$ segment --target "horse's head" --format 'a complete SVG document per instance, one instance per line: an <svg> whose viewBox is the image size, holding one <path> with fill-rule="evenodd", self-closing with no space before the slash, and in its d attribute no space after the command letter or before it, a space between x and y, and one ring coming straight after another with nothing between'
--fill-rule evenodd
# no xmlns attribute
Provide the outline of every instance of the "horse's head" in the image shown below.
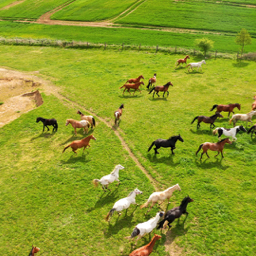
<svg viewBox="0 0 256 256"><path fill-rule="evenodd" d="M240 127L239 125L239 130L244 132L248 132L247 131L242 125Z"/></svg>
<svg viewBox="0 0 256 256"><path fill-rule="evenodd" d="M66 125L65 123L66 127L70 122L70 119L67 119L66 121Z"/></svg>
<svg viewBox="0 0 256 256"><path fill-rule="evenodd" d="M144 82L142 81L141 80L140 85L144 85Z"/></svg>
<svg viewBox="0 0 256 256"><path fill-rule="evenodd" d="M232 144L232 140L231 142L229 138L225 138L227 139L224 139L226 143L231 144Z"/></svg>
<svg viewBox="0 0 256 256"><path fill-rule="evenodd" d="M164 86L171 86L169 85L173 86L174 85L170 82L169 82Z"/></svg>
<svg viewBox="0 0 256 256"><path fill-rule="evenodd" d="M91 139L96 140L96 138L92 135L90 135Z"/></svg>
<svg viewBox="0 0 256 256"><path fill-rule="evenodd" d="M124 104L120 104L122 105L118 108L120 109L124 108Z"/></svg>
<svg viewBox="0 0 256 256"><path fill-rule="evenodd" d="M157 240L161 239L161 236L157 234L155 234L153 239Z"/></svg>
<svg viewBox="0 0 256 256"><path fill-rule="evenodd" d="M190 202L193 202L194 200L188 196L187 196L183 199L181 204L187 203L186 204Z"/></svg>
<svg viewBox="0 0 256 256"><path fill-rule="evenodd" d="M78 109L77 114L83 115L82 112L81 113Z"/></svg>
<svg viewBox="0 0 256 256"><path fill-rule="evenodd" d="M205 60L200 61L204 64L206 64Z"/></svg>
<svg viewBox="0 0 256 256"><path fill-rule="evenodd" d="M184 141L183 139L180 135L179 133L178 138L181 142L185 142Z"/></svg>
<svg viewBox="0 0 256 256"><path fill-rule="evenodd" d="M32 256L39 251L40 251L40 248L38 247L34 247L32 244L32 248L29 254L29 256Z"/></svg>
<svg viewBox="0 0 256 256"><path fill-rule="evenodd" d="M142 75L140 75L140 78L144 79L144 76Z"/></svg>
<svg viewBox="0 0 256 256"><path fill-rule="evenodd" d="M240 111L241 109L241 104L237 103L236 104L237 107Z"/></svg>
<svg viewBox="0 0 256 256"><path fill-rule="evenodd" d="M144 192L140 191L137 187L134 191L136 195L141 194Z"/></svg>
<svg viewBox="0 0 256 256"><path fill-rule="evenodd" d="M176 190L181 191L181 189L179 185L180 184L176 184L176 186L175 184Z"/></svg>
<svg viewBox="0 0 256 256"><path fill-rule="evenodd" d="M223 116L218 112L217 111L216 116L219 117L223 118Z"/></svg>
<svg viewBox="0 0 256 256"><path fill-rule="evenodd" d="M163 217L165 212L163 211L158 212L157 214L160 218Z"/></svg>
<svg viewBox="0 0 256 256"><path fill-rule="evenodd" d="M36 120L37 124L39 122L41 118L39 116Z"/></svg>
<svg viewBox="0 0 256 256"><path fill-rule="evenodd" d="M189 55L188 55L184 58L186 59L190 59Z"/></svg>
<svg viewBox="0 0 256 256"><path fill-rule="evenodd" d="M118 166L117 164L115 168L119 169L120 170L126 168L121 165L119 163Z"/></svg>

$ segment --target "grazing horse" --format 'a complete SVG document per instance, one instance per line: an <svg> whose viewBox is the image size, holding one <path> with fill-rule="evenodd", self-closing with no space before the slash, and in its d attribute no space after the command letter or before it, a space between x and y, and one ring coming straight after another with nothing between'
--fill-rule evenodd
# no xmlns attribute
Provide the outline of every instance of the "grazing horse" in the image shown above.
<svg viewBox="0 0 256 256"><path fill-rule="evenodd" d="M150 207L147 212L151 210L151 209L157 202L158 201L162 201L162 202L166 199L168 199L168 205L170 202L169 203L170 198L175 190L181 191L181 189L179 185L177 184L173 186L166 189L166 190L159 192L155 192L151 194L146 203L145 203L140 207L141 209L148 206L150 203L151 201L152 203Z"/></svg>
<svg viewBox="0 0 256 256"><path fill-rule="evenodd" d="M187 63L187 59L191 59L190 58L188 54L184 59L180 59L176 61L176 66L179 66L180 63L183 63L181 64L185 63L186 64Z"/></svg>
<svg viewBox="0 0 256 256"><path fill-rule="evenodd" d="M120 89L125 87L124 92L123 90L123 95L126 90L131 94L130 91L130 89L134 89L134 91L133 96L134 94L137 90L139 90L141 94L141 89L140 91L139 86L144 85L144 84L143 80L142 82L138 82L133 84L129 84L128 82L128 84L124 84L123 86L118 89Z"/></svg>
<svg viewBox="0 0 256 256"><path fill-rule="evenodd" d="M155 154L159 154L160 153L156 150L159 149L161 147L171 147L172 154L174 154L173 150L176 148L175 145L177 141L178 140L182 142L184 142L184 141L180 135L176 136L173 136L166 140L162 139L158 139L153 142L152 143L148 150L148 153L155 144L155 146L154 151L155 149Z"/></svg>
<svg viewBox="0 0 256 256"><path fill-rule="evenodd" d="M77 113L78 114L80 114L81 118L81 120L85 120L89 122L91 126L91 129L96 126L96 124L95 120L93 116L85 116L82 112L78 110Z"/></svg>
<svg viewBox="0 0 256 256"><path fill-rule="evenodd" d="M156 234L154 236L148 244L135 250L132 252L131 252L129 256L148 256L153 252L153 248L155 244L155 242L161 238L161 236Z"/></svg>
<svg viewBox="0 0 256 256"><path fill-rule="evenodd" d="M121 122L119 121L121 116L122 116L122 109L124 108L124 104L121 104L121 105L118 110L117 109L114 113L115 119L115 124L116 126L118 121Z"/></svg>
<svg viewBox="0 0 256 256"><path fill-rule="evenodd" d="M70 123L74 129L75 133L75 135L77 135L76 128L83 128L84 130L84 135L86 131L87 134L88 133L88 129L90 126L90 122L86 121L88 120L83 120L79 121L71 119L67 119L66 122L66 126Z"/></svg>
<svg viewBox="0 0 256 256"><path fill-rule="evenodd" d="M172 86L174 85L170 82L166 83L165 85L161 86L156 86L153 88L152 89L149 93L149 94L153 91L154 91L153 95L153 99L154 97L155 92L159 98L159 91L163 91L164 92L163 95L164 98L165 92L167 92L167 97L169 96L169 92L168 89L170 85Z"/></svg>
<svg viewBox="0 0 256 256"><path fill-rule="evenodd" d="M90 147L90 144L89 143L91 139L96 140L96 139L93 135L89 135L89 136L81 140L76 140L74 141L64 148L62 154L67 148L71 147L73 152L77 154L76 150L79 148L80 148L84 147L83 151L83 153L86 147Z"/></svg>
<svg viewBox="0 0 256 256"><path fill-rule="evenodd" d="M255 110L256 108L256 95L253 97L254 101L252 104L252 110Z"/></svg>
<svg viewBox="0 0 256 256"><path fill-rule="evenodd" d="M196 66L198 71L200 67L202 71L202 64L206 64L205 60L203 60L201 61L197 63L190 63L185 67L188 67L188 71L191 69L193 72L193 68L196 68Z"/></svg>
<svg viewBox="0 0 256 256"><path fill-rule="evenodd" d="M230 125L233 121L233 126L235 126L235 125L238 120L245 121L246 121L246 128L248 123L249 122L253 123L252 122L251 120L254 115L256 115L256 111L252 111L246 114L237 114L233 115L231 119L230 118L229 123Z"/></svg>
<svg viewBox="0 0 256 256"><path fill-rule="evenodd" d="M167 211L165 215L163 220L158 223L158 225L157 229L163 228L165 221L168 221L168 227L170 228L173 226L169 225L177 218L180 218L182 214L184 214L188 215L190 213L188 213L186 208L187 208L188 203L195 201L188 196L182 200L182 201L179 207L172 208L171 210Z"/></svg>
<svg viewBox="0 0 256 256"><path fill-rule="evenodd" d="M47 119L40 117L39 116L36 120L37 124L40 120L43 124L43 133L45 128L45 126L48 130L49 131L48 125L52 125L53 127L53 128L52 132L57 131L58 127L57 120L55 119Z"/></svg>
<svg viewBox="0 0 256 256"><path fill-rule="evenodd" d="M225 112L229 112L228 115L229 118L231 111L234 115L234 111L233 110L236 106L240 111L241 107L241 104L237 103L233 104L223 105L213 105L212 109L209 110L211 111L216 108L217 108L216 113L219 112L219 113L223 111Z"/></svg>
<svg viewBox="0 0 256 256"><path fill-rule="evenodd" d="M217 118L220 117L222 118L223 117L220 113L216 113L215 115L209 117L205 116L196 116L191 123L192 125L193 123L197 118L198 122L197 127L198 128L200 127L200 123L203 121L205 123L210 123L210 128L214 128L215 127L214 123Z"/></svg>
<svg viewBox="0 0 256 256"><path fill-rule="evenodd" d="M213 133L215 136L218 132L218 138L220 141L220 137L221 137L223 133L225 136L232 137L232 142L234 138L235 142L237 140L236 135L239 131L247 132L245 128L242 126L237 126L235 127L230 129L222 128L224 127L218 128L217 127L214 131L213 129Z"/></svg>
<svg viewBox="0 0 256 256"><path fill-rule="evenodd" d="M249 129L247 133L250 134L251 132L251 139L253 137L253 133L254 133L256 137L256 124L254 125Z"/></svg>
<svg viewBox="0 0 256 256"><path fill-rule="evenodd" d="M150 77L149 82L147 86L147 88L148 90L150 86L154 83L156 83L156 75L158 74L155 73L153 78L151 78Z"/></svg>
<svg viewBox="0 0 256 256"><path fill-rule="evenodd" d="M35 248L32 244L32 248L29 254L29 256L34 256L34 254L38 252L39 250L40 252L40 248L36 247Z"/></svg>
<svg viewBox="0 0 256 256"><path fill-rule="evenodd" d="M226 138L216 143L214 143L206 142L200 145L198 151L197 149L196 156L201 149L202 147L203 151L204 152L202 152L200 160L201 160L204 153L209 157L207 158L210 158L207 152L208 148L209 149L213 151L217 151L219 153L214 157L217 157L221 151L222 158L224 158L223 153L223 151L222 153L225 144L227 143L232 144L232 141L229 140L229 138Z"/></svg>
<svg viewBox="0 0 256 256"><path fill-rule="evenodd" d="M140 79L144 79L143 75L138 76L140 77L129 79L125 82L128 83L136 83L140 82Z"/></svg>

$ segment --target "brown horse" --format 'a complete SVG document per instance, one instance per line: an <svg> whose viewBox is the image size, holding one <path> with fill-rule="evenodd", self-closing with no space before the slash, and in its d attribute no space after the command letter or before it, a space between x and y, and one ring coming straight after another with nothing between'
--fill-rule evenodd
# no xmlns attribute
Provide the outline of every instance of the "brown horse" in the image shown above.
<svg viewBox="0 0 256 256"><path fill-rule="evenodd" d="M114 112L115 120L115 124L116 126L118 121L119 121L122 114L122 109L124 108L124 104L122 104L119 108L119 109Z"/></svg>
<svg viewBox="0 0 256 256"><path fill-rule="evenodd" d="M187 63L187 59L191 59L190 58L188 54L184 59L181 59L177 60L176 65L177 66L179 66L180 63L183 63L181 64L185 63L186 64Z"/></svg>
<svg viewBox="0 0 256 256"><path fill-rule="evenodd" d="M196 116L191 123L192 125L193 123L197 118L198 122L197 127L198 128L200 127L200 123L203 121L205 123L210 123L210 128L214 128L215 127L214 123L217 118L218 117L222 117L223 119L223 116L219 113L217 112L216 114L210 117L204 116Z"/></svg>
<svg viewBox="0 0 256 256"><path fill-rule="evenodd" d="M229 112L228 115L229 118L231 111L234 115L234 111L233 110L236 106L240 111L241 107L241 104L237 103L233 104L223 105L213 105L212 109L209 110L211 111L216 108L217 108L216 114L218 111L219 113L223 111L225 112Z"/></svg>
<svg viewBox="0 0 256 256"><path fill-rule="evenodd" d="M95 120L93 116L85 116L82 112L78 110L77 113L78 114L80 114L81 118L81 120L85 120L89 122L91 126L91 129L96 126L96 124Z"/></svg>
<svg viewBox="0 0 256 256"><path fill-rule="evenodd" d="M84 130L84 135L86 131L87 134L88 132L88 128L90 127L90 123L88 121L84 120L79 121L72 119L67 119L66 122L66 126L70 123L73 127L75 131L75 135L77 135L76 128L83 128Z"/></svg>
<svg viewBox="0 0 256 256"><path fill-rule="evenodd" d="M164 92L163 95L164 98L165 92L167 92L167 97L169 96L169 92L168 89L170 85L172 86L174 85L170 82L168 82L168 83L162 86L157 86L152 89L149 93L149 94L153 91L154 91L153 95L153 99L154 97L155 92L159 98L159 91L163 91Z"/></svg>
<svg viewBox="0 0 256 256"><path fill-rule="evenodd" d="M207 158L210 158L207 152L208 148L209 149L213 151L217 151L219 153L214 157L217 157L221 151L222 158L224 158L223 153L223 151L222 153L225 144L227 143L232 144L232 141L229 140L229 138L226 138L216 143L214 143L206 142L200 145L198 151L197 149L196 156L201 149L202 147L203 151L204 152L202 152L200 160L201 160L204 153L209 157Z"/></svg>
<svg viewBox="0 0 256 256"><path fill-rule="evenodd" d="M34 254L38 252L39 250L40 252L40 248L36 247L35 248L32 244L32 248L29 254L29 256L34 256Z"/></svg>
<svg viewBox="0 0 256 256"><path fill-rule="evenodd" d="M138 76L140 77L129 79L125 82L128 83L136 83L140 82L140 79L144 79L143 75Z"/></svg>
<svg viewBox="0 0 256 256"><path fill-rule="evenodd" d="M256 95L253 97L254 101L252 104L252 110L255 110L256 108Z"/></svg>
<svg viewBox="0 0 256 256"><path fill-rule="evenodd" d="M142 82L138 82L134 84L125 84L121 87L120 88L120 89L125 87L124 92L123 90L123 95L126 90L131 94L130 91L130 89L134 89L135 90L133 94L134 96L134 93L138 90L139 90L141 94L141 89L140 91L139 86L144 85L144 84L143 80Z"/></svg>
<svg viewBox="0 0 256 256"><path fill-rule="evenodd" d="M67 148L71 147L73 152L77 154L76 150L79 148L85 147L84 148L83 153L86 147L90 147L89 141L92 139L95 140L97 139L92 135L89 135L89 136L81 140L76 140L74 141L64 148L62 154Z"/></svg>
<svg viewBox="0 0 256 256"><path fill-rule="evenodd" d="M153 78L151 78L150 77L149 82L147 86L147 88L148 90L150 86L154 83L156 83L156 75L158 74L155 73Z"/></svg>

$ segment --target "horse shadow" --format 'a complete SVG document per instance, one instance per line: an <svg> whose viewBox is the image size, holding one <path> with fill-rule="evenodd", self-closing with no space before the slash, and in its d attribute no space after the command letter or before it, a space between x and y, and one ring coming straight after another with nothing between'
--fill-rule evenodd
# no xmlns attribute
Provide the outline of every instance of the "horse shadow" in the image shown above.
<svg viewBox="0 0 256 256"><path fill-rule="evenodd" d="M70 164L77 163L79 161L84 163L88 163L92 160L87 160L86 157L87 154L89 154L88 150L86 154L83 152L82 155L78 156L74 155L76 154L72 152L71 150L72 154L69 159L65 161L66 160L61 160L61 163L64 164Z"/></svg>
<svg viewBox="0 0 256 256"><path fill-rule="evenodd" d="M231 64L233 65L233 67L241 68L246 67L250 64L249 63L240 61L236 63Z"/></svg>
<svg viewBox="0 0 256 256"><path fill-rule="evenodd" d="M88 133L86 134L83 133L83 130L81 130L76 133L84 136L82 138L78 137L72 132L72 136L69 138L64 142L59 144L61 146L62 146L70 142L73 142L75 140L80 140L92 134L93 132L93 130L88 131Z"/></svg>
<svg viewBox="0 0 256 256"><path fill-rule="evenodd" d="M160 97L162 96L155 98L151 97L153 98L149 98L150 101L154 101L161 100L167 101L167 97Z"/></svg>
<svg viewBox="0 0 256 256"><path fill-rule="evenodd" d="M207 157L206 159L202 160L195 160L195 164L199 167L203 169L209 169L218 167L220 169L225 170L229 168L229 166L223 166L222 164L223 158L221 156L218 158L212 157L216 160L213 162L207 162L212 158L208 158L206 155L205 157Z"/></svg>
<svg viewBox="0 0 256 256"><path fill-rule="evenodd" d="M121 96L119 95L120 98L136 98L134 99L138 98L141 98L142 96L142 94L137 94L135 95L123 95Z"/></svg>
<svg viewBox="0 0 256 256"><path fill-rule="evenodd" d="M194 71L190 71L184 72L189 75L199 74L203 75L205 73L202 71L192 70Z"/></svg>
<svg viewBox="0 0 256 256"><path fill-rule="evenodd" d="M200 129L200 128L195 131L191 128L190 131L194 134L200 135L207 134L212 134L212 130L211 129L207 130L204 130Z"/></svg>
<svg viewBox="0 0 256 256"><path fill-rule="evenodd" d="M35 137L31 138L30 142L31 141L36 140L36 139L41 138L50 138L57 132L55 131L51 133L49 132L45 132L47 133L43 132L39 135Z"/></svg>
<svg viewBox="0 0 256 256"><path fill-rule="evenodd" d="M179 165L178 161L176 164L173 160L174 155L170 153L170 155L168 156L163 156L159 158L158 158L156 154L153 155L149 153L148 152L147 156L150 162L157 163L165 163L167 165L176 167L175 166Z"/></svg>

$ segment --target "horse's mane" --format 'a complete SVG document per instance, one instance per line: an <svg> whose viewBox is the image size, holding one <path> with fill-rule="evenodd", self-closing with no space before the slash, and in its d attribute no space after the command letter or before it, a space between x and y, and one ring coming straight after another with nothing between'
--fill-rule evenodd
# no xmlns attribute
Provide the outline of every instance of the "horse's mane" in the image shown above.
<svg viewBox="0 0 256 256"><path fill-rule="evenodd" d="M129 193L128 198L134 191L133 189L133 191Z"/></svg>
<svg viewBox="0 0 256 256"><path fill-rule="evenodd" d="M225 138L220 141L216 143L220 143L229 138Z"/></svg>
<svg viewBox="0 0 256 256"><path fill-rule="evenodd" d="M168 137L170 138L168 140L179 137L179 135L175 136Z"/></svg>
<svg viewBox="0 0 256 256"><path fill-rule="evenodd" d="M84 115L79 109L78 112L80 115Z"/></svg>
<svg viewBox="0 0 256 256"><path fill-rule="evenodd" d="M118 108L120 109L124 108L124 104L120 104L122 105Z"/></svg>
<svg viewBox="0 0 256 256"><path fill-rule="evenodd" d="M184 205L190 197L188 196L186 196L182 201L180 206Z"/></svg>
<svg viewBox="0 0 256 256"><path fill-rule="evenodd" d="M32 255L33 247L34 249L33 245L32 248L28 256L31 256Z"/></svg>
<svg viewBox="0 0 256 256"><path fill-rule="evenodd" d="M118 169L118 165L117 164L114 168L114 170L110 173L112 174Z"/></svg>

